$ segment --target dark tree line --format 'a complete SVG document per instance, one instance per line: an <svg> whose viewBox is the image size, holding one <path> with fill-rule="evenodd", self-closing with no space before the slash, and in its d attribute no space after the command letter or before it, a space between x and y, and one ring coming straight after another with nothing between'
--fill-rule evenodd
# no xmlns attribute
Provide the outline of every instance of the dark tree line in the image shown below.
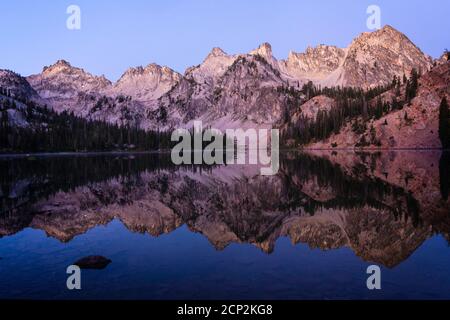
<svg viewBox="0 0 450 320"><path fill-rule="evenodd" d="M86 120L71 113L65 112L59 114L45 107L39 106L32 101L28 101L24 99L16 100L11 99L8 90L1 88L0 93L5 94L0 101L0 152L50 152L73 151L101 151L124 150L152 150L170 148L170 133L155 131L146 131L137 127L121 126L101 121ZM28 125L13 124L12 116L23 118ZM24 104L19 108L16 104Z"/></svg>
<svg viewBox="0 0 450 320"><path fill-rule="evenodd" d="M2 95L6 97L10 97L11 96L11 92L10 90L6 88L0 87L0 95Z"/></svg>
<svg viewBox="0 0 450 320"><path fill-rule="evenodd" d="M390 112L403 109L405 103L409 103L417 94L419 74L416 70L412 70L411 77L403 80L405 87L405 100L400 102L401 78L394 77L393 81L389 84L384 86L378 86L368 90L364 90L360 88L346 87L327 87L323 88L317 87L311 82L304 85L302 91L307 100L319 95L324 95L334 99L334 106L327 110L319 110L314 120L301 114L298 120L294 123L287 121L287 128L283 134L283 142L292 139L300 145L309 143L315 140L323 140L327 138L332 134L337 134L346 123L351 120L355 120L352 125L353 131L361 135L365 133L367 129L366 122L371 119L379 119ZM396 93L392 101L388 102L381 99L380 95L384 92L395 89ZM374 137L374 128L371 132L371 141L362 141L361 146L372 144L380 144ZM369 104L369 101L377 97L375 103ZM290 118L290 115L285 115L284 119Z"/></svg>

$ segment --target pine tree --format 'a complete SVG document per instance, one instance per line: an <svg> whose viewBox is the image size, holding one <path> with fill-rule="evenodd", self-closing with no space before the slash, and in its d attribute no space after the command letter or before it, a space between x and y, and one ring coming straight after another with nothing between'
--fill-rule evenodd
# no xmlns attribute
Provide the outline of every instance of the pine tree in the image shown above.
<svg viewBox="0 0 450 320"><path fill-rule="evenodd" d="M450 148L450 113L449 106L445 97L444 97L441 102L439 110L439 136L443 148Z"/></svg>
<svg viewBox="0 0 450 320"><path fill-rule="evenodd" d="M398 97L401 95L400 86L401 86L400 81L401 80L398 80L395 87L396 88L395 91L395 96Z"/></svg>
<svg viewBox="0 0 450 320"><path fill-rule="evenodd" d="M410 81L408 80L406 81L405 92L405 96L406 102L410 102L411 86Z"/></svg>
<svg viewBox="0 0 450 320"><path fill-rule="evenodd" d="M394 75L392 83L392 87L395 87L397 83L397 79L396 75Z"/></svg>
<svg viewBox="0 0 450 320"><path fill-rule="evenodd" d="M405 94L406 102L410 103L412 99L416 97L417 92L418 88L418 84L419 74L416 69L412 68L411 75L410 79L406 80Z"/></svg>

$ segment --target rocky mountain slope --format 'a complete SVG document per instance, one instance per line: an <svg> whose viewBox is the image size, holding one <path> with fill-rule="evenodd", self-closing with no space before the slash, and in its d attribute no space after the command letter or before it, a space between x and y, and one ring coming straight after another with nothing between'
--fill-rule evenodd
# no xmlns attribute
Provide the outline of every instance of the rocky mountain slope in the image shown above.
<svg viewBox="0 0 450 320"><path fill-rule="evenodd" d="M155 123L159 123L163 126L178 126L197 118L204 114L213 105L214 94L214 90L218 80L228 69L233 63L237 57L229 55L219 48L214 48L205 59L202 64L187 69L181 80L168 92L159 99L158 109L151 115Z"/></svg>
<svg viewBox="0 0 450 320"><path fill-rule="evenodd" d="M328 139L310 144L310 148L329 148L333 146L340 148L354 148L360 146L367 148L440 148L441 144L438 133L439 105L444 97L450 99L450 62L446 61L436 66L429 72L419 78L417 94L409 103L405 103L401 110L395 110L377 119L372 119L367 122L362 133L354 130L355 121L364 121L356 119L349 121L338 134L334 134ZM394 88L371 100L370 104L373 108L379 99L384 102L390 103L394 100L401 102L405 100L405 84L398 89ZM323 109L329 107L329 100L317 107ZM362 139L365 143L361 144Z"/></svg>
<svg viewBox="0 0 450 320"><path fill-rule="evenodd" d="M154 102L162 95L170 90L174 85L180 81L181 75L166 66L162 67L154 63L143 67L129 68L112 87L104 91L106 95L114 96L123 95L128 96L148 107L151 107Z"/></svg>
<svg viewBox="0 0 450 320"><path fill-rule="evenodd" d="M218 77L214 77L212 82L200 84L196 81L181 81L172 92L162 97L159 112L159 116L164 109L168 115L160 121L164 126L165 122L170 126L179 126L184 124L188 126L190 121L199 119L219 129L228 128L235 126L243 127L248 126L257 126L274 123L280 119L281 113L287 102L289 95L277 89L287 84L278 72L263 56L248 54L237 57L224 73Z"/></svg>
<svg viewBox="0 0 450 320"><path fill-rule="evenodd" d="M33 88L38 92L40 96L48 101L51 107L58 111L71 111L82 114L85 107L80 98L93 94L97 94L101 92L112 83L103 76L99 77L86 72L82 69L71 66L70 63L64 60L59 60L54 64L44 68L41 74L29 76L27 79Z"/></svg>
<svg viewBox="0 0 450 320"><path fill-rule="evenodd" d="M280 69L286 74L290 75L292 78L301 80L303 82L311 81L316 82L321 82L342 66L347 54L347 49L342 49L334 46L320 45L314 48L308 47L306 51L303 53L290 52L287 60L281 60L279 63Z"/></svg>
<svg viewBox="0 0 450 320"><path fill-rule="evenodd" d="M432 59L415 46L406 36L388 25L374 32L361 33L348 47L343 49L332 46L320 45L315 48L308 48L305 53L299 53L291 52L286 61L280 61L281 69L287 74L303 82L312 81L323 86L348 86L368 88L389 83L394 76L401 77L405 74L409 75L413 68L426 72L432 67Z"/></svg>
<svg viewBox="0 0 450 320"><path fill-rule="evenodd" d="M417 69L419 73L423 73L429 70L432 65L432 59L426 55L418 48L403 34L389 26L385 27L372 33L364 33L353 41L347 51L347 55L340 76L341 84L347 86L368 87L385 84L392 80L393 76L400 77L405 74L410 74L413 68Z"/></svg>
<svg viewBox="0 0 450 320"><path fill-rule="evenodd" d="M117 124L135 126L144 126L146 122L146 113L155 103L156 99L171 88L180 79L180 75L167 67L161 67L155 64L151 64L144 68L142 67L132 68L126 71L115 85L103 76L95 76L80 68L74 67L68 61L61 60L52 65L43 69L42 73L27 77L28 81L46 103L58 112L66 111L93 120L100 120Z"/></svg>
<svg viewBox="0 0 450 320"><path fill-rule="evenodd" d="M25 78L9 70L0 70L0 129L3 136L7 134L2 130L5 126L9 126L17 128L36 128L45 126L47 122L35 120L38 119L46 119L45 110L44 108L36 108L33 102L35 101L43 103L46 102L39 95L30 85ZM1 137L1 139L8 139L5 137Z"/></svg>

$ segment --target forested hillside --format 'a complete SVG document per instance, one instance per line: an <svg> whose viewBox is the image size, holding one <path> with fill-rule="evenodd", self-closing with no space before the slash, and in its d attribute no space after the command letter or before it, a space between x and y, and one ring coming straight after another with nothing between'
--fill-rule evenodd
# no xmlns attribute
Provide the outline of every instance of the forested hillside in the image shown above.
<svg viewBox="0 0 450 320"><path fill-rule="evenodd" d="M44 106L39 105L32 101L20 97L16 97L8 90L0 87L0 152L51 152L74 151L97 151L130 150L142 151L169 148L170 135L164 132L150 131L145 131L136 127L122 126L95 120L89 120L79 117L67 112L57 113Z"/></svg>

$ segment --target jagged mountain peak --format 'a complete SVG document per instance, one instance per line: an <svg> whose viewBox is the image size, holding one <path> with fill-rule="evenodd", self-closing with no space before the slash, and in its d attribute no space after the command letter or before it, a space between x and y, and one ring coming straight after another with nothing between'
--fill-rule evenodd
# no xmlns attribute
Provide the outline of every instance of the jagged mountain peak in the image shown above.
<svg viewBox="0 0 450 320"><path fill-rule="evenodd" d="M308 46L305 52L299 53L291 51L286 61L282 60L280 62L280 67L282 71L296 78L303 79L312 80L330 75L334 71L341 66L344 60L346 53L345 49L337 48L339 47L321 44L315 47Z"/></svg>
<svg viewBox="0 0 450 320"><path fill-rule="evenodd" d="M382 28L371 33L373 36L386 35L393 37L406 37L404 34L392 26L387 24L382 27Z"/></svg>
<svg viewBox="0 0 450 320"><path fill-rule="evenodd" d="M237 56L235 55L229 55L219 47L214 47L211 51L206 57L201 64L187 68L185 72L185 76L196 81L200 83L205 81L209 82L213 82L224 73L227 69L235 60Z"/></svg>
<svg viewBox="0 0 450 320"><path fill-rule="evenodd" d="M55 66L64 66L71 67L71 65L67 60L61 59L59 61L58 59L54 65Z"/></svg>
<svg viewBox="0 0 450 320"><path fill-rule="evenodd" d="M61 72L65 71L70 70L73 68L74 68L69 62L63 59L59 59L61 60L58 60L53 64L49 66L45 66L43 69L42 73L44 73L48 74Z"/></svg>
<svg viewBox="0 0 450 320"><path fill-rule="evenodd" d="M371 32L363 32L352 41L350 47L355 46L380 45L384 45L388 46L392 44L399 43L404 42L402 41L407 41L412 43L405 35L393 27L389 25L385 25L384 27L378 30Z"/></svg>
<svg viewBox="0 0 450 320"><path fill-rule="evenodd" d="M320 44L314 47L312 46L308 46L305 52L305 54L309 54L320 53L322 54L327 51L339 51L344 49L338 48L339 47L332 45Z"/></svg>
<svg viewBox="0 0 450 320"><path fill-rule="evenodd" d="M390 25L386 25L382 28L372 32L365 32L356 37L347 48L342 49L335 46L321 45L314 47L308 47L304 53L291 52L287 60L279 61L280 69L286 74L301 81L312 81L318 84L329 86L341 85L366 88L389 83L394 76L408 75L413 68L425 72L431 68L432 59L415 46L408 37Z"/></svg>
<svg viewBox="0 0 450 320"><path fill-rule="evenodd" d="M144 67L142 66L129 68L114 85L114 86L108 93L111 95L125 95L130 96L137 101L144 103L147 107L152 108L154 101L173 87L181 79L181 75L175 71L165 66L161 66L155 63L151 63Z"/></svg>
<svg viewBox="0 0 450 320"><path fill-rule="evenodd" d="M118 81L118 83L129 77L140 76L145 75L149 75L157 73L167 75L172 75L179 78L179 74L177 72L166 66L161 66L155 63L151 63L144 67L142 66L132 67L126 70Z"/></svg>
<svg viewBox="0 0 450 320"><path fill-rule="evenodd" d="M367 33L363 33L353 40L351 44L348 48L348 52L341 75L342 80L344 85L351 86L368 87L385 84L392 80L393 76L409 75L413 68L425 73L432 65L432 59L421 51L408 37L391 26L387 25L382 28L373 32Z"/></svg>
<svg viewBox="0 0 450 320"><path fill-rule="evenodd" d="M211 51L209 55L208 56L208 57L212 57L225 56L228 54L220 48L218 47L214 47Z"/></svg>
<svg viewBox="0 0 450 320"><path fill-rule="evenodd" d="M177 72L170 68L166 66L162 66L155 63L150 63L144 68L144 72L155 72L160 71L164 73L169 73L178 74Z"/></svg>
<svg viewBox="0 0 450 320"><path fill-rule="evenodd" d="M51 107L57 112L64 111L71 111L80 116L87 116L90 106L95 103L96 97L102 95L104 91L111 87L112 83L103 76L96 76L85 71L81 68L75 67L65 60L58 60L56 63L43 69L42 73L29 76L27 79L31 86L35 89L39 96L45 100L47 105Z"/></svg>
<svg viewBox="0 0 450 320"><path fill-rule="evenodd" d="M256 49L255 49L250 52L251 55L259 55L263 57L267 60L269 61L273 59L272 48L272 47L268 42L264 42Z"/></svg>
<svg viewBox="0 0 450 320"><path fill-rule="evenodd" d="M38 80L42 81L43 79L66 82L68 81L85 82L94 85L95 88L102 87L104 88L111 85L111 81L107 79L104 75L99 76L93 75L85 71L84 69L72 66L69 62L61 58L52 65L44 67L42 73L28 77L28 80L31 82ZM84 85L80 83L83 87Z"/></svg>
<svg viewBox="0 0 450 320"><path fill-rule="evenodd" d="M139 75L144 73L144 67L142 66L138 66L136 67L132 67L128 69L122 74L121 78L119 78L118 83L123 78L127 76L138 75L139 73Z"/></svg>

